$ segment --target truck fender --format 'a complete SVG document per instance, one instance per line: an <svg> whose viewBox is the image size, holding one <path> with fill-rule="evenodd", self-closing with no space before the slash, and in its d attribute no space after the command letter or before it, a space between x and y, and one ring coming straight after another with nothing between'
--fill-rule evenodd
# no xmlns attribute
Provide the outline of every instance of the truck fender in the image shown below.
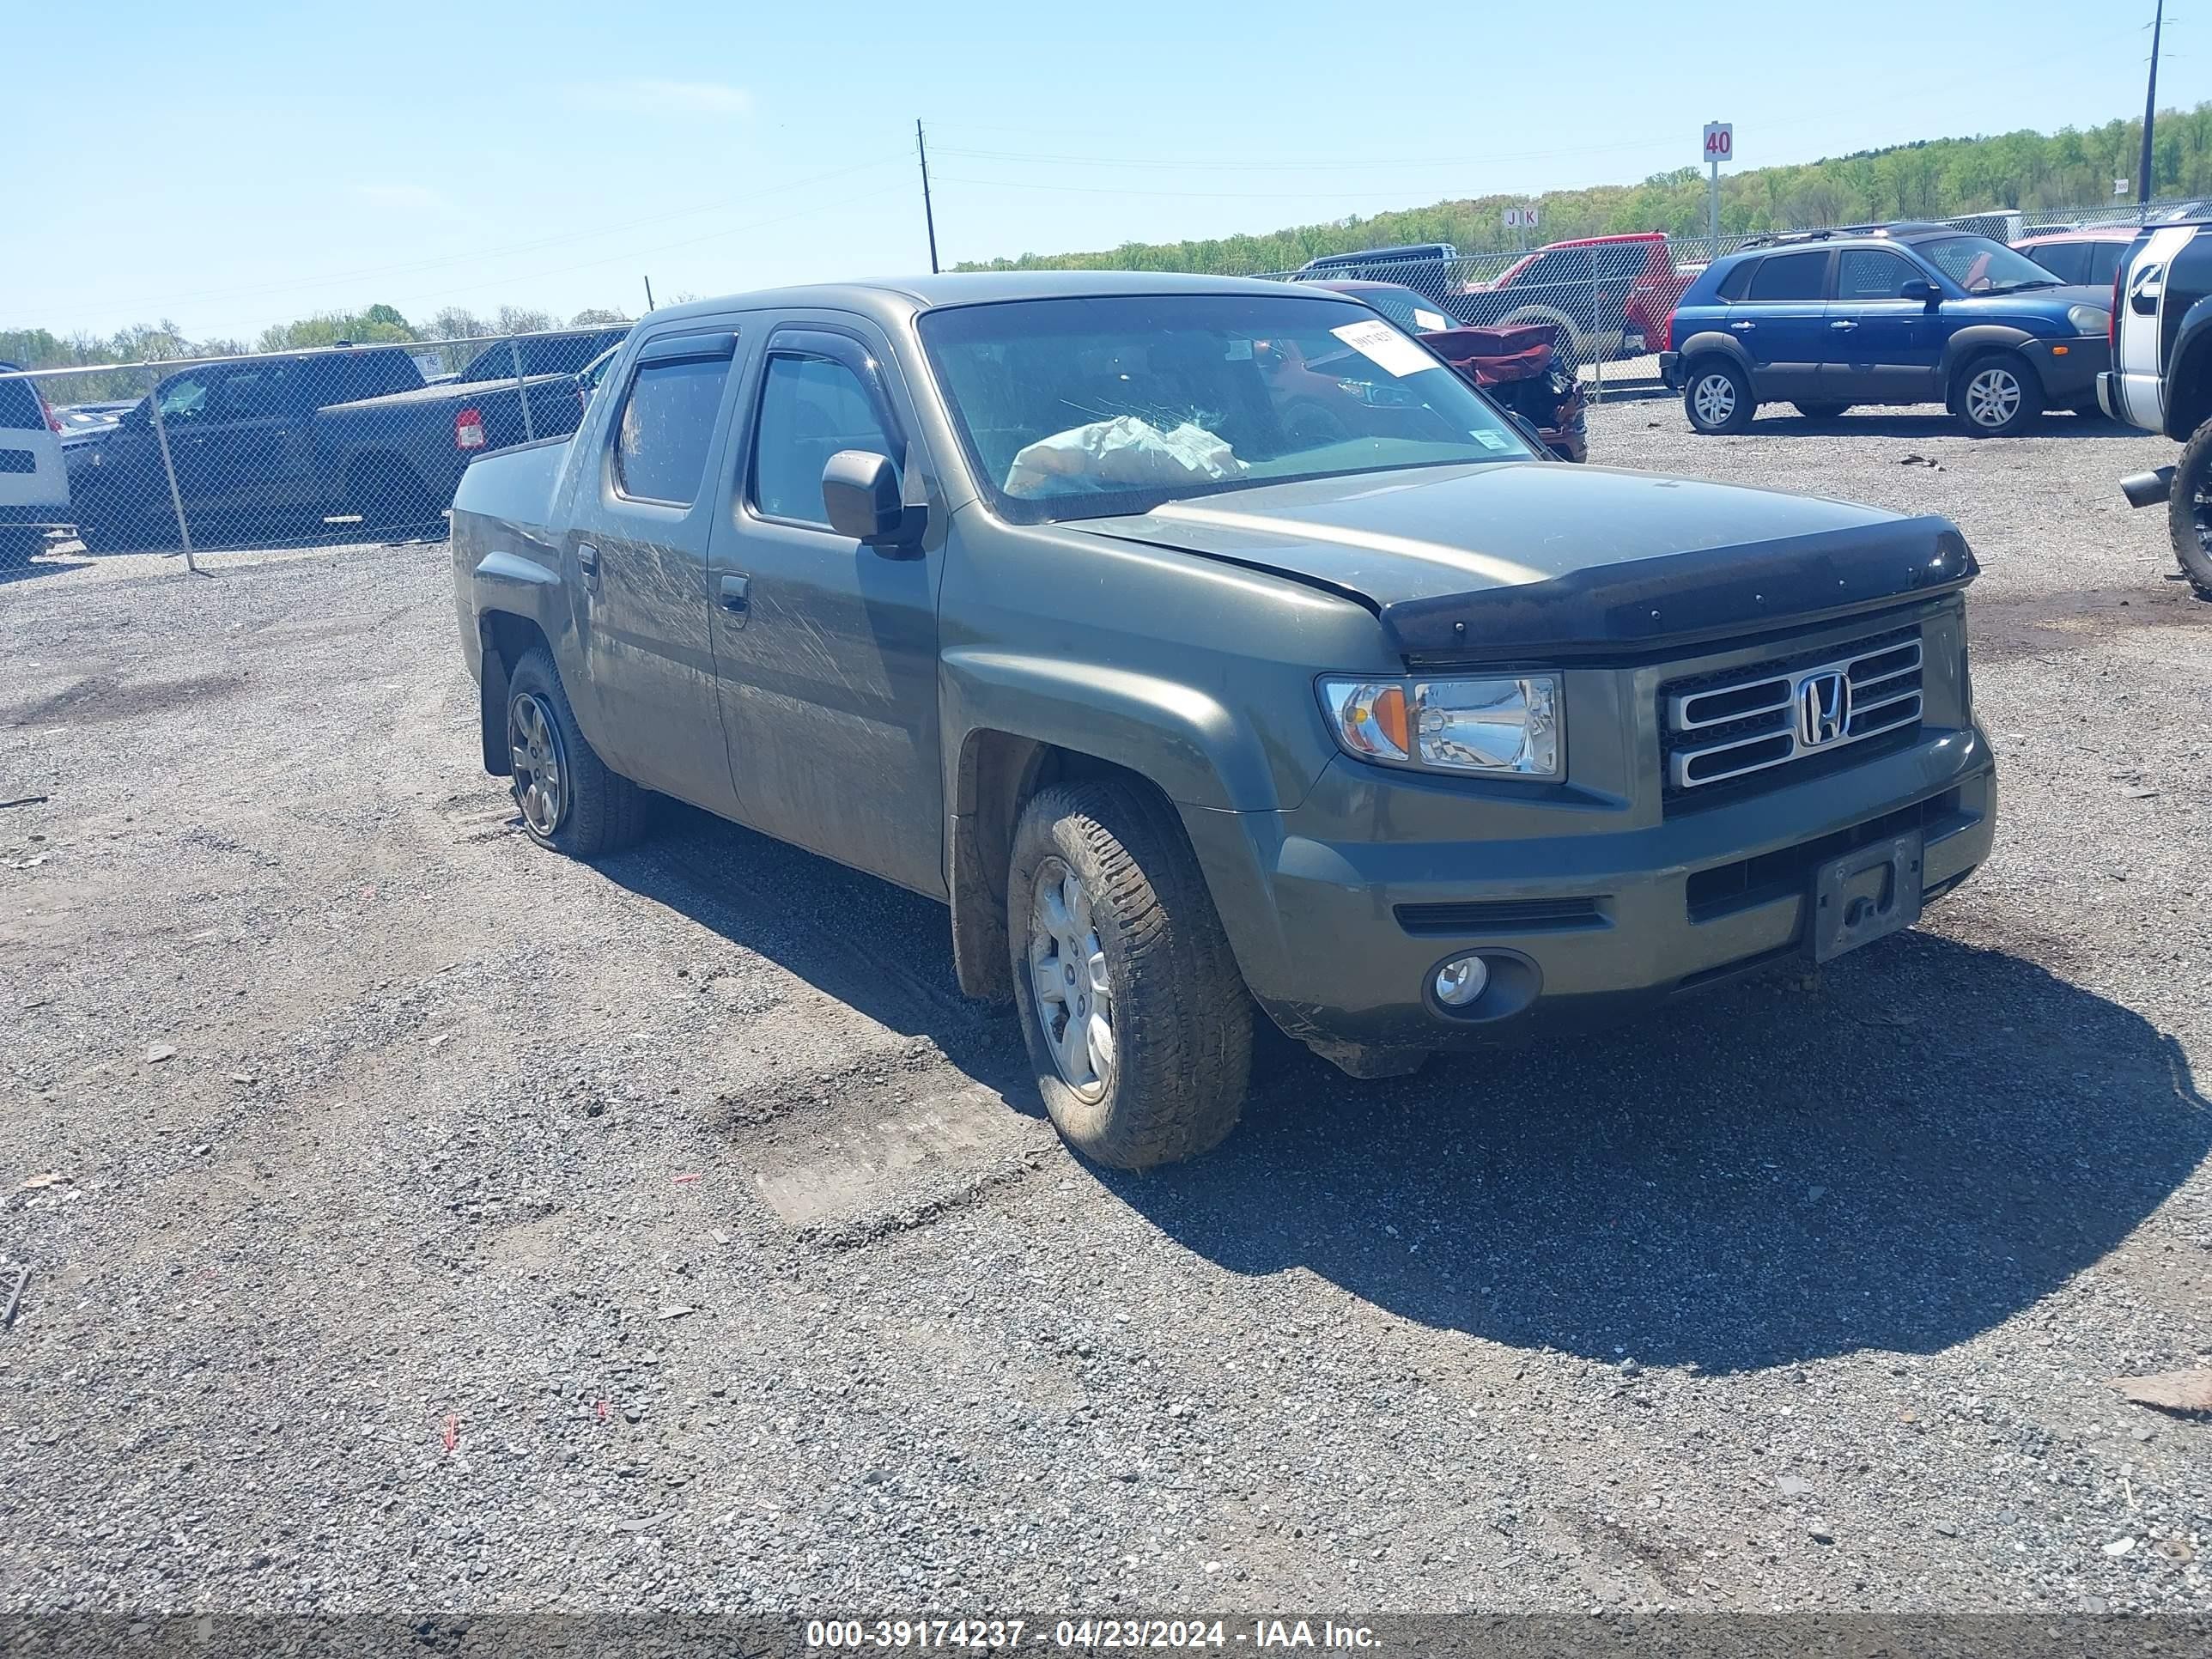
<svg viewBox="0 0 2212 1659"><path fill-rule="evenodd" d="M1753 365L1747 351L1734 336L1723 330L1708 329L1689 336L1677 346L1677 360L1682 367L1678 372L1685 380L1698 358L1716 356L1724 356L1749 378Z"/></svg>
<svg viewBox="0 0 2212 1659"><path fill-rule="evenodd" d="M2212 294L2197 299L2185 313L2162 371L2164 398L2163 423L2166 435L2185 443L2212 412Z"/></svg>
<svg viewBox="0 0 2212 1659"><path fill-rule="evenodd" d="M945 653L942 730L946 738L947 871L957 975L966 994L996 1000L1012 994L1006 940L1005 866L1018 807L1052 767L1065 774L1128 774L1161 790L1187 823L1278 806L1274 778L1257 737L1207 690L1138 671L1006 651L957 649ZM1198 848L1209 887L1221 877Z"/></svg>
<svg viewBox="0 0 2212 1659"><path fill-rule="evenodd" d="M562 637L567 620L561 580L556 573L517 554L495 550L480 560L471 572L471 592L476 614L476 674L479 685L479 720L483 766L492 776L507 776L510 764L505 727L508 675L530 647L542 641L559 657L555 642Z"/></svg>
<svg viewBox="0 0 2212 1659"><path fill-rule="evenodd" d="M1954 380L1960 371L1976 357L1995 349L2021 351L2037 338L2027 331L2011 325L1983 323L1958 330L1946 343L1939 369L1938 391L1948 404L1951 400Z"/></svg>

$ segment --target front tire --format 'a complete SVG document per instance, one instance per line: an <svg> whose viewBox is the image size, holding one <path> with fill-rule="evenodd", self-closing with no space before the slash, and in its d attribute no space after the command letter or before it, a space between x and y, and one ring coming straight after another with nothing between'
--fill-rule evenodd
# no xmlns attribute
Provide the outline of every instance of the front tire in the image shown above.
<svg viewBox="0 0 2212 1659"><path fill-rule="evenodd" d="M645 791L605 766L580 730L550 653L542 644L527 651L510 675L506 726L509 746L511 788L526 834L539 844L571 857L586 859L609 854L635 842L644 832L648 799Z"/></svg>
<svg viewBox="0 0 2212 1659"><path fill-rule="evenodd" d="M2199 599L2212 600L2212 421L2199 426L2186 442L2177 462L2168 500L2170 538L2182 569Z"/></svg>
<svg viewBox="0 0 2212 1659"><path fill-rule="evenodd" d="M1986 355L1967 364L1960 373L1953 390L1952 408L1969 434L1977 437L2006 437L2020 435L2034 426L2042 414L2042 390L2033 368L2015 354L2002 352Z"/></svg>
<svg viewBox="0 0 2212 1659"><path fill-rule="evenodd" d="M1684 408L1692 429L1707 435L1739 434L1749 428L1756 409L1749 379L1739 367L1722 358L1710 358L1693 366L1685 379Z"/></svg>
<svg viewBox="0 0 2212 1659"><path fill-rule="evenodd" d="M1025 805L1014 832L1007 890L1008 932L1018 1009L1041 1094L1059 1133L1081 1155L1112 1167L1138 1170L1197 1156L1216 1146L1234 1128L1249 1079L1254 1010L1194 856L1165 800L1147 789L1113 781L1089 781L1043 789Z"/></svg>

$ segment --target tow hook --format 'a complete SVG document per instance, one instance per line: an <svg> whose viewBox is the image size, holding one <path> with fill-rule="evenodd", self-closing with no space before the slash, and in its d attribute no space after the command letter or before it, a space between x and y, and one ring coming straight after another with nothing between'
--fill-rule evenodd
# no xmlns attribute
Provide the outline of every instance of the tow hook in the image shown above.
<svg viewBox="0 0 2212 1659"><path fill-rule="evenodd" d="M2169 465L2154 470L2127 476L2120 480L2119 486L2131 507L2139 508L2162 504L2169 499L2175 468Z"/></svg>

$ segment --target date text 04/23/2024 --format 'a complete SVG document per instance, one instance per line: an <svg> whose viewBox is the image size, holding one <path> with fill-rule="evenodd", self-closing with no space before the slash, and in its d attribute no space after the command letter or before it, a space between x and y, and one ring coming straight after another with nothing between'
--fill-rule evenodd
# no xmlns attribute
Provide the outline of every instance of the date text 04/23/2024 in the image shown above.
<svg viewBox="0 0 2212 1659"><path fill-rule="evenodd" d="M810 1649L886 1650L944 1648L994 1649L1047 1644L1060 1650L1224 1649L1234 1645L1261 1650L1370 1650L1379 1645L1371 1627L1324 1620L1255 1618L1240 1627L1224 1620L1085 1617L1054 1620L1006 1619L811 1620L805 1626L805 1644Z"/></svg>

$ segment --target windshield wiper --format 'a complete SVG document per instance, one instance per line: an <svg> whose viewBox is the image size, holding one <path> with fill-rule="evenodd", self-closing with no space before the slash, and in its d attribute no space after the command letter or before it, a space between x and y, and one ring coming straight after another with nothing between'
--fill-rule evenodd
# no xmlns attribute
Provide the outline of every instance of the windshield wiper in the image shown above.
<svg viewBox="0 0 2212 1659"><path fill-rule="evenodd" d="M2028 280L1992 286L1981 291L1987 293L2000 294L2064 285L2058 278Z"/></svg>

